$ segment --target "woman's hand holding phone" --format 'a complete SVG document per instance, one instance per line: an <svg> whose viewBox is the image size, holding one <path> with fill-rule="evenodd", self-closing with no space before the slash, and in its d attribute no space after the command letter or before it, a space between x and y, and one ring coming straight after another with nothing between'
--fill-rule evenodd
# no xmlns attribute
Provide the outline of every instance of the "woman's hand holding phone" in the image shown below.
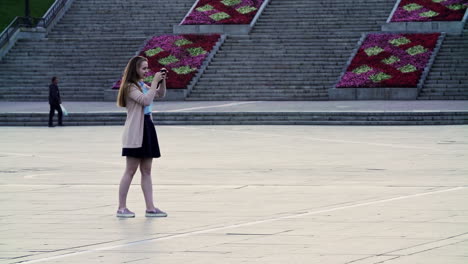
<svg viewBox="0 0 468 264"><path fill-rule="evenodd" d="M162 69L154 75L154 77L153 82L157 82L158 83L163 80L167 79L167 69L164 68Z"/></svg>

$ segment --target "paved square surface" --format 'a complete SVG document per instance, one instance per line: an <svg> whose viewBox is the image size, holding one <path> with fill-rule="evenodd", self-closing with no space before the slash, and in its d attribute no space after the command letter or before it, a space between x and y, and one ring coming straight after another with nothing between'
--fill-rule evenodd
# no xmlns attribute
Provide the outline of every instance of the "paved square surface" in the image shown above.
<svg viewBox="0 0 468 264"><path fill-rule="evenodd" d="M468 264L468 126L349 127L329 126L157 126L163 157L153 162L153 177L156 205L170 214L168 218L150 219L144 218L144 203L137 173L128 197L129 208L137 213L134 219L116 219L118 184L124 168L124 159L120 155L121 126L111 127L16 128L1 126L0 149L0 263L280 263L361 264L378 263L401 264Z"/></svg>

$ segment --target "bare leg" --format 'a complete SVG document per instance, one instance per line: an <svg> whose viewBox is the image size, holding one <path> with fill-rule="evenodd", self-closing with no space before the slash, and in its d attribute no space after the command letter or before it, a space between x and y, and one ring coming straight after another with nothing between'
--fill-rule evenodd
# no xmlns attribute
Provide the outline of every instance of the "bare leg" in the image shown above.
<svg viewBox="0 0 468 264"><path fill-rule="evenodd" d="M132 181L133 177L137 170L141 159L131 157L127 157L126 160L126 166L125 171L120 183L119 192L119 210L125 209L126 207L127 193L128 195L129 188Z"/></svg>
<svg viewBox="0 0 468 264"><path fill-rule="evenodd" d="M146 159L142 159L140 163L140 169L142 177L141 180L141 187L144 195L146 206L147 211L151 211L155 210L155 207L153 201L153 195L152 180L151 176L152 158L148 158Z"/></svg>

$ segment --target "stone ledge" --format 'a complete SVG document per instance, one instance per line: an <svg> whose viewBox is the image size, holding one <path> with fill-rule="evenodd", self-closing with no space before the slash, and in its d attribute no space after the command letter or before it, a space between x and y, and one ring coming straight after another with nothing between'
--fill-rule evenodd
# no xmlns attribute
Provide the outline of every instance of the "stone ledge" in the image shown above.
<svg viewBox="0 0 468 264"><path fill-rule="evenodd" d="M329 96L330 100L416 100L418 95L418 88L333 88L329 90Z"/></svg>
<svg viewBox="0 0 468 264"><path fill-rule="evenodd" d="M183 101L185 98L187 94L187 89L167 89L166 96L163 98L159 99L155 99L155 101ZM116 101L117 97L118 91L117 89L110 89L105 91L104 92L104 101Z"/></svg>
<svg viewBox="0 0 468 264"><path fill-rule="evenodd" d="M461 34L463 31L465 22L461 21L450 22L440 21L436 21L432 22L393 22L382 25L382 31L387 32L396 32L394 31L403 32L419 33L438 32L444 32L450 34Z"/></svg>
<svg viewBox="0 0 468 264"><path fill-rule="evenodd" d="M394 112L381 111L363 112L358 111L356 112L154 112L153 117L157 125L457 125L468 124L468 111L416 111ZM109 112L69 113L71 114L63 119L66 126L120 125L123 125L125 118L125 111ZM48 114L46 111L41 113L0 113L0 126L44 126L47 124Z"/></svg>
<svg viewBox="0 0 468 264"><path fill-rule="evenodd" d="M252 28L249 24L245 25L173 25L173 33L176 34L212 34L216 33L223 34L246 35L248 35Z"/></svg>

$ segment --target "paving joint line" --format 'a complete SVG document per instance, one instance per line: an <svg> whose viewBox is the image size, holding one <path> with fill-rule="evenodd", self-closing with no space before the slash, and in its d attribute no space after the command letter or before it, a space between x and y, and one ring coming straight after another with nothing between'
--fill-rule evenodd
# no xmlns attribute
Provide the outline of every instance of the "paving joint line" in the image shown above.
<svg viewBox="0 0 468 264"><path fill-rule="evenodd" d="M190 231L183 233L155 238L150 238L131 242L123 244L110 246L101 248L92 249L71 253L66 253L61 255L28 261L27 260L16 263L38 263L46 261L81 255L91 253L98 252L137 245L185 237L230 229L279 221L285 219L291 219L311 215L348 209L366 206L395 201L424 196L454 191L465 190L466 187L461 186L453 188L435 191L419 193L415 194L402 196L358 204L328 209L313 211L267 219L259 220L231 225L193 231Z"/></svg>

